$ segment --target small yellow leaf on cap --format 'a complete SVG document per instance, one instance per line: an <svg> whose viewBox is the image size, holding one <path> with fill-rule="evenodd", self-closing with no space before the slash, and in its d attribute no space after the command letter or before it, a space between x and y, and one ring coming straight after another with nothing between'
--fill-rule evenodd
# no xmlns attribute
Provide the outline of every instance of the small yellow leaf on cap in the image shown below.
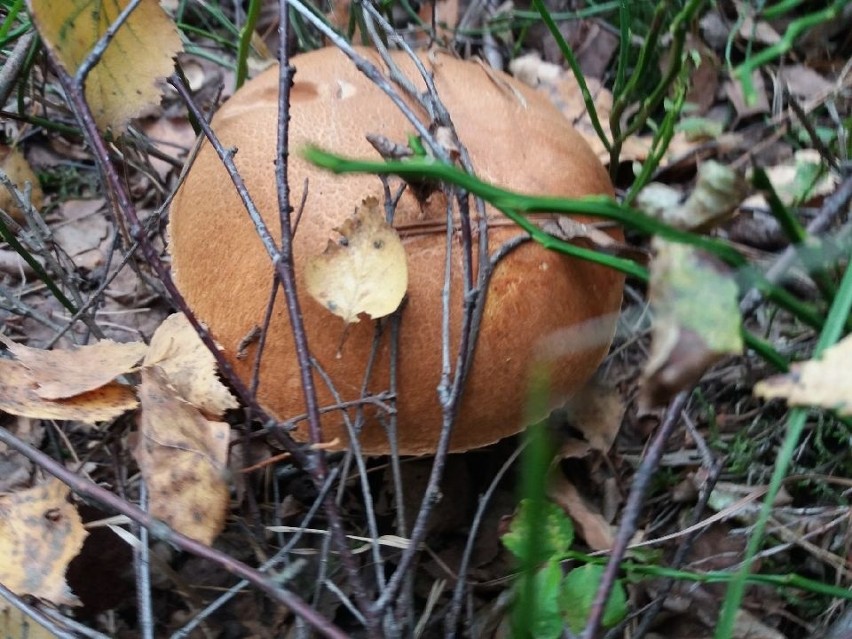
<svg viewBox="0 0 852 639"><path fill-rule="evenodd" d="M349 323L357 322L359 313L367 313L373 318L387 316L398 308L406 292L408 281L406 253L398 234L386 221L376 198L367 198L352 216L335 230L343 237L336 243L330 241L323 253L308 260L305 271L305 283L309 294L318 302Z"/></svg>

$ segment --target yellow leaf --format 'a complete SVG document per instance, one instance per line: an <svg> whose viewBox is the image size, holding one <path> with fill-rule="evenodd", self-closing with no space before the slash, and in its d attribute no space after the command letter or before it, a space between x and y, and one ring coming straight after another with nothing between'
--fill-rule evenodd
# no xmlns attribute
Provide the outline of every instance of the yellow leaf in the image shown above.
<svg viewBox="0 0 852 639"><path fill-rule="evenodd" d="M229 501L229 489L225 479L228 449L229 427L227 423L206 420L197 409L178 396L159 367L153 366L142 370L139 390L141 407L139 441L133 453L149 489L149 507L152 515L163 520L178 531L209 545L224 527Z"/></svg>
<svg viewBox="0 0 852 639"><path fill-rule="evenodd" d="M788 374L771 377L756 384L754 388L754 395L767 399L784 398L788 404L796 406L815 406L835 410L842 415L852 415L852 368L848 365L852 354L852 334L825 351L820 359L811 360L791 365L791 370Z"/></svg>
<svg viewBox="0 0 852 639"><path fill-rule="evenodd" d="M87 535L76 508L67 500L69 489L55 478L43 484L20 492L0 496L0 582L19 595L27 594L46 599L56 604L75 605L80 604L65 581L66 566L79 552Z"/></svg>
<svg viewBox="0 0 852 639"><path fill-rule="evenodd" d="M348 218L340 228L336 229L342 237L337 243L330 241L322 254L309 259L306 265L305 282L309 294L323 306L349 323L357 322L359 313L366 312L373 318L386 316L397 309L405 294L408 282L406 253L398 234L385 220L377 199L367 198L352 217Z"/></svg>
<svg viewBox="0 0 852 639"><path fill-rule="evenodd" d="M36 381L38 386L35 392L39 397L46 399L67 399L105 386L119 376L132 371L145 354L147 346L142 342L122 343L105 340L71 350L45 350L32 348L19 344L0 336L0 340L30 372L32 379Z"/></svg>
<svg viewBox="0 0 852 639"><path fill-rule="evenodd" d="M226 410L236 408L238 404L232 393L218 380L216 360L182 313L175 313L165 319L152 336L148 352L143 362L145 366L157 365L163 372L170 383L182 398L206 414L219 419Z"/></svg>
<svg viewBox="0 0 852 639"><path fill-rule="evenodd" d="M137 400L131 388L114 382L70 398L51 400L40 397L37 393L38 381L23 363L0 359L0 410L16 415L33 418L44 419L75 420L90 423L109 420L137 407Z"/></svg>
<svg viewBox="0 0 852 639"><path fill-rule="evenodd" d="M86 79L86 99L101 130L111 128L115 134L122 132L129 119L138 116L146 108L159 102L160 88L157 81L172 72L174 57L181 48L181 41L175 25L155 0L143 0L118 31L99 62ZM28 0L31 15L43 41L69 73L73 76L100 38L128 4L130 0Z"/></svg>
<svg viewBox="0 0 852 639"><path fill-rule="evenodd" d="M0 167L20 191L24 191L26 182L32 186L31 197L31 204L37 209L41 208L43 201L43 193L37 177L24 156L18 149L7 147L0 145ZM22 212L16 201L4 186L0 186L0 208L9 213L11 217L22 224L24 220Z"/></svg>

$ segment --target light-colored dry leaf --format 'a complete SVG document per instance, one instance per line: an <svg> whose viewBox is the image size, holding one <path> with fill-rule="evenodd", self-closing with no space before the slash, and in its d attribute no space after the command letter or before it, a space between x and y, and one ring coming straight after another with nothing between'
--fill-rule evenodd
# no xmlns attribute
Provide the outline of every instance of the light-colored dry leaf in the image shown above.
<svg viewBox="0 0 852 639"><path fill-rule="evenodd" d="M0 340L29 371L33 380L37 382L36 394L43 399L64 399L71 398L107 385L119 376L131 372L144 356L147 349L145 344L140 342L122 343L105 340L71 350L45 350L32 348L13 342L0 335Z"/></svg>
<svg viewBox="0 0 852 639"><path fill-rule="evenodd" d="M582 433L592 448L606 454L611 448L620 429L625 409L623 398L617 390L598 379L593 379L574 393L565 405L565 411L571 426Z"/></svg>
<svg viewBox="0 0 852 639"><path fill-rule="evenodd" d="M223 528L229 504L229 489L226 481L229 434L229 424L208 420L194 407L179 397L169 384L164 373L157 367L146 367L141 372L142 379L139 390L141 407L138 442L134 454L149 490L149 508L152 515L164 521L181 533L210 545Z"/></svg>
<svg viewBox="0 0 852 639"><path fill-rule="evenodd" d="M38 394L39 382L23 363L0 359L0 410L16 415L39 419L73 420L91 424L113 419L134 408L139 404L131 388L117 383L110 383L93 390L69 398L52 400L43 398Z"/></svg>
<svg viewBox="0 0 852 639"><path fill-rule="evenodd" d="M754 388L755 395L767 399L785 399L788 404L796 406L815 406L835 410L842 415L852 415L852 368L848 365L852 357L852 334L825 351L821 358L793 364L789 373L768 378L756 384Z"/></svg>
<svg viewBox="0 0 852 639"><path fill-rule="evenodd" d="M610 550L614 542L614 533L613 528L605 519L601 513L586 501L575 485L560 473L554 473L549 483L548 490L548 497L555 503L562 507L575 523L578 532L592 549L596 551Z"/></svg>
<svg viewBox="0 0 852 639"><path fill-rule="evenodd" d="M659 183L651 183L640 192L636 205L647 214L660 220L673 227L689 230L706 229L716 225L730 217L746 196L748 187L744 178L735 171L717 162L711 160L703 163L699 168L697 183L693 191L687 199L681 203L681 193L675 189Z"/></svg>
<svg viewBox="0 0 852 639"><path fill-rule="evenodd" d="M157 0L143 0L118 31L103 55L86 80L86 98L100 129L111 128L115 134L122 132L128 121L159 101L161 92L159 80L169 75L174 67L173 58L181 49L181 39L174 23L161 8ZM91 50L128 4L130 0L113 0L106 2L87 0L27 0L31 15L42 40L70 74L74 75Z"/></svg>
<svg viewBox="0 0 852 639"><path fill-rule="evenodd" d="M82 271L92 272L105 265L112 247L112 226L104 212L107 206L104 198L67 200L59 205L58 212L63 220L52 226L53 236L57 243Z"/></svg>
<svg viewBox="0 0 852 639"><path fill-rule="evenodd" d="M139 124L141 129L155 148L181 163L185 160L189 152L193 148L197 137L190 121L184 117L162 117L149 118ZM161 179L165 179L171 172L179 172L180 164L178 166L152 155L150 159L151 165ZM204 73L200 66L196 63L189 66L190 73L187 77L191 90L194 83L192 78ZM184 72L187 73L187 67L183 66ZM199 84L203 82L203 77L201 81L196 80Z"/></svg>
<svg viewBox="0 0 852 639"><path fill-rule="evenodd" d="M221 417L226 410L236 408L238 404L235 398L230 392L218 379L215 359L184 315L180 313L175 313L165 319L152 336L150 346L143 362L145 366L158 366L163 372L171 385L182 398L209 416L217 419Z"/></svg>
<svg viewBox="0 0 852 639"><path fill-rule="evenodd" d="M538 53L530 53L512 60L509 66L511 74L522 82L545 93L559 110L571 121L576 131L583 137L603 163L609 164L610 155L594 128L579 86L572 72L552 63L542 60ZM602 129L607 139L612 141L612 134L609 125L613 99L611 94L600 81L592 77L587 77L586 82ZM623 142L619 155L619 162L647 159L652 145L651 137L631 136ZM663 165L695 148L696 143L688 140L683 133L677 132L667 150Z"/></svg>
<svg viewBox="0 0 852 639"><path fill-rule="evenodd" d="M7 175L20 192L24 193L27 182L32 186L30 202L36 209L40 209L43 203L43 193L38 179L35 173L20 150L0 145L0 167ZM4 185L0 185L0 209L4 210L19 223L24 223L24 216L16 200Z"/></svg>
<svg viewBox="0 0 852 639"><path fill-rule="evenodd" d="M751 76L751 82L755 92L755 101L750 103L743 92L742 85L738 80L732 79L726 80L723 85L728 100L734 108L736 114L739 119L743 119L751 117L755 115L770 113L770 105L763 77L759 71L755 71Z"/></svg>
<svg viewBox="0 0 852 639"><path fill-rule="evenodd" d="M706 369L725 355L742 353L741 318L737 304L737 285L731 276L720 270L719 265L696 249L688 245L664 241L658 238L654 240L656 256L652 263L649 290L649 298L654 314L651 354L643 373L642 400L645 406L659 406L679 391L690 387L700 379Z"/></svg>
<svg viewBox="0 0 852 639"><path fill-rule="evenodd" d="M353 216L347 219L337 231L343 237L337 242L330 241L322 254L309 258L305 270L305 282L308 293L318 302L348 323L357 322L359 313L367 313L373 318L383 317L396 310L404 297L408 282L407 260L405 250L397 233L387 222L376 198L367 198Z"/></svg>
<svg viewBox="0 0 852 639"><path fill-rule="evenodd" d="M809 204L818 199L833 193L839 182L839 175L834 170L822 171L823 162L819 152L814 149L802 149L795 152L792 161L766 168L765 171L776 193L783 203L789 206ZM767 200L763 194L754 194L743 203L743 207L764 209L768 208Z"/></svg>
<svg viewBox="0 0 852 639"><path fill-rule="evenodd" d="M835 85L810 67L802 64L795 64L793 65L785 66L779 69L779 77L786 85L790 93L800 98L810 99L818 95L828 94Z"/></svg>
<svg viewBox="0 0 852 639"><path fill-rule="evenodd" d="M56 479L50 479L43 484L17 493L0 495L0 582L18 595L28 594L62 605L79 605L78 601L66 583L65 576L68 563L79 553L87 535L77 510L68 500L69 488Z"/></svg>

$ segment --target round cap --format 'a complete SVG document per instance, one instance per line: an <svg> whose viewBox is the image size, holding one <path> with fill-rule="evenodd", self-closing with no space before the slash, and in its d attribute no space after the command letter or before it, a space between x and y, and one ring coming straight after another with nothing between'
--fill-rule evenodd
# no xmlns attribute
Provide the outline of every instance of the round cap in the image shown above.
<svg viewBox="0 0 852 639"><path fill-rule="evenodd" d="M336 176L306 163L297 152L310 144L350 157L379 158L364 136L375 133L402 145L415 130L393 104L336 49L322 49L292 59L297 70L291 96L289 179L293 207L299 204L307 180L308 195L294 240L294 261L310 351L335 389L314 373L321 406L332 406L389 388L389 330L370 364L376 323L366 318L349 326L344 340L344 322L305 294L302 276L306 259L323 251L334 232L366 197L384 198L380 178L367 175ZM527 417L527 377L538 345L547 342L554 400L568 395L591 376L608 349L622 295L623 277L617 272L552 252L527 241L502 259L492 277L478 341L450 446L456 452L489 444L523 429ZM543 195L576 196L613 193L609 178L593 152L548 99L504 74L436 52L422 55L479 177L512 190ZM170 242L175 280L191 307L210 329L241 378L251 380L258 342L246 339L262 323L272 287L273 268L223 165L209 144L204 144L171 206ZM441 376L442 293L446 256L446 202L439 192L422 204L407 190L397 206L394 223L403 238L409 269L407 301L402 314L397 387L398 449L403 455L434 453L443 421L437 390ZM218 112L211 123L225 147L237 147L236 164L273 235L279 232L275 175L278 70L276 66L246 84ZM289 318L279 293L261 363L258 401L281 420L303 415L305 409ZM450 325L452 362L455 366L463 313L461 239L453 236ZM383 454L391 451L381 412L367 404L360 444L366 454ZM522 232L497 211L488 209L490 252ZM340 409L323 413L324 440L348 442ZM408 57L394 53L397 64L420 89L426 89ZM574 332L564 329L592 322L597 330ZM293 436L307 439L304 421ZM381 65L373 51L358 51ZM596 334L595 339L576 339L580 335Z"/></svg>

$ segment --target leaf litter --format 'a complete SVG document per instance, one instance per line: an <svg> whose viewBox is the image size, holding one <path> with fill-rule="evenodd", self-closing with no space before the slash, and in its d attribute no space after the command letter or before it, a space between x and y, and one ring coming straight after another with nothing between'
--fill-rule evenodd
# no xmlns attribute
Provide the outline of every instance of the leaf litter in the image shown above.
<svg viewBox="0 0 852 639"><path fill-rule="evenodd" d="M146 359L147 368L144 374L146 387L145 394L155 404L160 403L164 406L168 406L179 412L187 412L186 419L181 417L177 435L170 430L162 431L163 425L159 424L152 426L153 437L163 437L167 445L163 446L152 440L148 440L154 448L162 448L155 453L160 456L161 461L152 464L148 472L153 475L160 475L159 481L166 476L166 470L176 458L171 456L176 449L186 453L186 459L202 459L201 465L205 467L205 473L210 472L211 479L208 486L186 502L178 501L181 496L166 490L159 499L162 505L168 506L169 499L174 499L176 504L180 503L184 508L193 509L197 503L210 500L216 515L196 530L191 524L185 528L188 533L199 538L212 539L220 526L219 519L223 508L227 511L227 496L213 479L220 470L222 439L215 436L215 427L209 427L211 419L214 423L225 407L230 407L233 400L227 392L212 386L206 391L202 391L195 400L192 392L185 389L182 382L176 381L182 374L176 370L173 374L174 379L166 379L169 357L160 354L154 355L154 342L158 338L152 338L152 347ZM609 376L617 380L627 399L626 413L622 422L616 424L613 431L609 417L601 418L606 424L600 437L596 439L592 436L594 446L582 439L575 439L573 446L577 454L562 461L563 467L576 465L581 468L580 475L588 469L588 456L599 456L598 450L611 449L607 460L612 464L618 480L629 477L632 470L626 460L639 459L630 455L631 446L639 446L639 451L649 431L645 421L652 423L653 419L644 414L637 417L634 404L636 395L635 368L639 366L634 359L634 371L625 372L618 362L610 365ZM713 378L702 383L702 391L706 394L708 406L714 409L716 421L706 418L697 411L691 411L690 415L697 420L698 425L702 432L713 429L714 435L718 434L724 444L732 446L726 453L731 452L735 444L739 445L738 433L743 432L742 439L753 438L757 443L769 438L765 432L759 432L760 437L752 437L754 431L748 425L752 419L758 424L765 414L775 420L774 407L760 407L753 400L750 405L746 399L739 398L743 405L733 403L731 396L744 385L743 376L737 367L727 365L714 369ZM673 638L686 637L709 637L712 633L712 624L715 618L715 605L719 597L720 588L691 584L689 588L677 588L675 594L668 597L665 602L668 620L653 630L659 635ZM726 68L717 69L717 79L722 79L722 88L714 92L709 90L709 84L705 85L703 93L695 98L702 110L715 92L716 107L722 106L733 111L734 127L741 123L757 123L762 113L769 113L773 111L773 107L770 103L773 98L772 91L773 87L768 87L762 83L764 75L756 74L759 102L757 106L747 105L740 92L739 82L725 82ZM501 614L498 601L483 593L494 593L495 584L511 571L511 565L495 557L486 570L478 570L475 574L483 579L484 583L477 583L477 591L471 598L471 607L482 606L471 621L474 628L484 627L483 619L492 613L496 616L495 628L500 625ZM709 544L693 557L694 567L698 569L724 565L712 563L718 554L730 555L733 559L742 551L741 544L724 545L724 540L741 539L733 529L736 523L726 521L712 528L708 528L698 542L706 538ZM836 402L832 405L837 409L836 396L843 396L844 391L839 379L834 379L831 372L831 367L826 367L818 376L811 378L802 372L809 367L810 362L795 371L785 383L808 388L804 391L789 391L790 393L803 392L805 396L805 404L817 403L815 397L825 393L828 398L827 403ZM728 13L721 22L723 31L721 45L712 44L710 36L702 34L718 55L727 44L727 38L731 36L734 47L748 45L757 33L764 39L773 37L772 33L783 33L783 26L773 21L758 23L759 27L746 29L744 23L732 22L732 14ZM780 70L779 76L794 95L805 96L807 91L825 90L826 84L811 76L818 69L826 70L825 66L819 67L810 54L801 57L798 50L795 56L790 56L790 60L803 60L802 69L795 69L790 64ZM700 457L694 449L695 443L689 436L682 436L671 443L669 450L681 446L681 450L671 452L666 459L682 461L662 469L659 480L662 484L666 472L692 475L699 464ZM593 491L589 492L583 489L599 481L599 473L591 472L585 478L572 474L565 481L571 483L580 494L586 511L596 514L609 526L610 518L602 514L608 509L599 503L601 496ZM744 635L750 632L754 636L763 636L775 639L784 636L771 628L770 624L778 623L771 612L758 622L742 610L741 620L736 627ZM794 168L793 177L789 182L796 185L791 191L793 202L805 202L812 206L818 206L821 198L830 193L836 183L831 183L823 190L801 197L803 192L799 187L808 176L807 167L802 170ZM463 473L453 468L449 469L449 488L444 491L451 499L455 494L452 489L454 482L467 481L472 474L475 480L477 475L486 472L483 460L488 458L488 454L480 452L469 456L476 458L468 464L476 471ZM679 204L687 200L687 191L683 184L684 180L691 179L687 162L687 174L684 178L684 165L678 165L675 170L664 173L661 180L669 186L681 187L674 189L672 202ZM453 538L450 530L444 530L429 540L430 544L446 544L447 548L442 549L441 557L457 558L460 552L453 554L452 539L462 539L465 531L458 531ZM591 408L575 416L575 421L584 427L579 428L582 437L588 437L598 427L596 419L597 408ZM191 388L202 389L211 375L215 379L215 373L209 373L207 364L199 361L198 366L206 371L193 374L192 365L187 365L185 373ZM490 544L497 536L499 527L495 519L487 519L476 543ZM768 610L782 610L786 615L789 606L773 597L767 597L766 590L758 592L756 601ZM172 131L169 126L161 129L150 129L159 137L175 136L175 142L186 148L189 132L184 126L181 131ZM635 333L624 338L621 348L625 348L624 344L633 343L633 352L643 350L646 345L645 327L641 327ZM281 513L294 518L293 524L298 525L298 517L310 504L309 498L302 507L294 500L289 492L285 498L294 510L285 512L282 505ZM790 140L782 140L769 150L774 155L780 149L781 153L769 166L792 164L783 158L783 151L789 150ZM595 78L591 78L594 96L600 96L605 126L608 126L606 100L611 98L600 85L595 86ZM434 585L433 580L449 578L447 571L441 568L440 564L430 559L430 585ZM624 156L627 160L637 160L641 162L647 155L647 149L643 147L631 148L629 145ZM38 388L38 381L28 377L20 384L31 392L30 401L41 401L34 389ZM555 96L557 101L567 104L562 88L552 89L545 86L546 82L538 80L537 86ZM133 291L131 285L123 298L131 307L146 296ZM27 317L25 334L31 337L30 343L40 343L37 335L43 335L32 328L33 324L31 319ZM161 180L173 179L176 172L168 170L168 166L160 165L155 168ZM497 492L506 503L510 503L514 497L513 491L508 486L502 486ZM76 143L75 154L76 159L88 161L90 157L87 150ZM630 585L631 600L639 601L645 592L639 586ZM356 513L360 507L356 500L349 499L346 505L351 508L349 512L354 521L358 521ZM747 3L739 3L729 11L745 15L748 11ZM580 530L579 522L589 515L577 509L573 512L569 509ZM696 296L684 298L684 303L707 304L707 299ZM685 524L679 519L668 523L669 530L677 531L683 529ZM696 147L695 142L683 142L682 152L691 154ZM463 514L455 513L447 516L445 523L454 524L462 518ZM205 407L200 413L186 410L188 403L197 403ZM755 476L749 479L759 480L761 470L759 462L750 470ZM249 608L249 613L241 615L242 619L259 617L256 608ZM165 351L170 351L172 341L182 342L184 337L168 337ZM575 104L576 111L570 116L582 118L585 106ZM281 625L276 627L282 636L289 628L287 620L281 620ZM189 474L188 463L182 460L178 464L179 470L185 475ZM770 155L761 153L761 149L755 149L755 161L760 162ZM647 509L656 513L663 512L672 512L655 506L655 502L651 502ZM39 143L31 139L24 141L23 149L31 149ZM678 626L671 623L671 619L690 620L691 624ZM656 495L662 502L666 503L667 489L663 488ZM764 202L753 200L746 207L765 207ZM152 335L154 327L150 325L140 332L146 336ZM332 604L322 609L325 614L333 614L336 609ZM271 628L258 628L258 636L264 636L263 632L275 634ZM556 67L560 73L555 76L554 83L563 82L562 69ZM720 161L726 162L731 154L721 157L727 152L723 149L716 152L720 153ZM590 129L587 120L582 120L581 125L588 135ZM480 487L466 489L473 495L480 494ZM586 540L583 532L579 530L577 542L581 543ZM49 144L53 145L66 138L55 136ZM715 121L724 121L725 130L731 129L731 122L720 119ZM719 17L715 9L710 9L706 15ZM420 596L423 585L417 579L416 587ZM417 495L415 489L407 499L416 501ZM587 43L595 38L580 38L576 42ZM750 145L754 142L754 138L749 138L747 151L752 152ZM739 31L731 34L730 31L735 25L740 27ZM133 281L137 276L131 272L127 281ZM33 434L34 442L39 442L41 438L38 434ZM385 516L393 518L392 506ZM91 415L84 416L78 418L84 421L91 419ZM29 374L25 367L20 367L21 374ZM832 541L826 537L822 539L827 546ZM750 238L746 237L745 242L748 246L752 246ZM67 400L57 400L55 404L62 405ZM682 327L670 333L683 333ZM1 374L0 385L5 381L6 376ZM217 582L216 587L231 585ZM53 413L52 418L59 419L63 418ZM746 600L746 605L755 604L754 599L750 602ZM674 322L684 323L685 319L681 318ZM77 257L85 253L74 253L76 262ZM593 142L596 137L592 132L590 138ZM841 363L839 359L833 361L837 366ZM842 537L842 530L838 529L838 537ZM605 53L601 53L602 58L609 59ZM643 584L657 583L652 581L644 581ZM606 68L605 60L602 60L602 68ZM701 609L707 611L707 614L700 614ZM259 445L261 441L255 441L252 445ZM584 48L582 54L587 52L591 49ZM586 594L586 590L581 589L581 595ZM598 464L600 457L593 457ZM586 27L584 33L592 33ZM238 557L239 552L235 550L233 554ZM88 264L84 263L82 268L88 268ZM210 394L209 401L203 398ZM779 556L784 557L782 548ZM102 475L110 480L107 473ZM706 69L711 65L701 65ZM452 569L454 563L447 564ZM149 414L158 411L151 409ZM218 435L225 433L224 428ZM228 85L226 93L231 91ZM811 388L820 387L820 391ZM25 422L28 418L19 418ZM667 339L662 339L663 346ZM777 322L772 328L776 330ZM619 411L612 410L613 415ZM21 486L16 484L14 490ZM652 555L651 562L656 561ZM141 425L142 419L141 414L139 420ZM800 492L798 499L803 498ZM645 140L637 140L641 144ZM742 525L750 525L747 521ZM613 48L608 55L612 55ZM714 278L709 276L710 282ZM772 333L773 337L779 333ZM138 339L135 335L131 339ZM806 377L807 383L803 382Z"/></svg>

